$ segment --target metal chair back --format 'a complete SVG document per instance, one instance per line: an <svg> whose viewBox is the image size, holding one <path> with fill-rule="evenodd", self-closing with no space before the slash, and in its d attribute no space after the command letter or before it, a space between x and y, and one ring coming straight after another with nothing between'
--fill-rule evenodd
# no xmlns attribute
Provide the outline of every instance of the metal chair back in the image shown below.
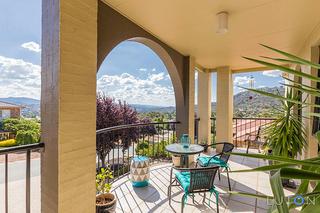
<svg viewBox="0 0 320 213"><path fill-rule="evenodd" d="M200 191L209 191L214 185L214 179L217 172L219 168L219 166L215 166L213 167L208 167L200 168L190 169L190 185L189 192Z"/></svg>
<svg viewBox="0 0 320 213"><path fill-rule="evenodd" d="M226 162L227 163L229 159L230 156L231 155L226 153L232 152L234 148L234 144L229 143L225 142L226 143L223 143L222 153L220 157L220 159Z"/></svg>

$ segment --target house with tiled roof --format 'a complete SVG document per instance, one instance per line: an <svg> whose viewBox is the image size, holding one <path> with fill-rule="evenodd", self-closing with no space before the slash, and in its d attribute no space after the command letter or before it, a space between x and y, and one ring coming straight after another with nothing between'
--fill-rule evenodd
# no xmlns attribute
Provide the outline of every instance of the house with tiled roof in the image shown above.
<svg viewBox="0 0 320 213"><path fill-rule="evenodd" d="M7 118L19 118L21 115L21 109L24 107L16 104L0 101L0 121Z"/></svg>

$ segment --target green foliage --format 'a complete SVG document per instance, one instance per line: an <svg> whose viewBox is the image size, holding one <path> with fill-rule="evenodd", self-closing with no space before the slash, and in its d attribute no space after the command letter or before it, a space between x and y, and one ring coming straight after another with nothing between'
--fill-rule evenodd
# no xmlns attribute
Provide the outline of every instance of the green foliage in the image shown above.
<svg viewBox="0 0 320 213"><path fill-rule="evenodd" d="M37 131L29 130L18 130L16 137L16 143L19 145L23 145L35 143L39 142L39 133L35 132Z"/></svg>
<svg viewBox="0 0 320 213"><path fill-rule="evenodd" d="M267 137L267 144L268 148L272 150L272 154L276 156L292 157L292 158L296 157L299 152L300 155L306 144L306 131L303 125L301 120L294 111L294 107L298 107L296 103L294 103L287 101L281 101L281 105L279 110L280 112L275 120L269 125L268 125L264 131L264 133ZM299 100L298 93L293 91L292 89L288 89L284 96L288 99Z"/></svg>
<svg viewBox="0 0 320 213"><path fill-rule="evenodd" d="M111 189L112 185L110 182L110 179L114 178L113 177L112 171L107 167L105 168L101 168L100 172L97 174L96 175L96 190L98 194L109 193Z"/></svg>
<svg viewBox="0 0 320 213"><path fill-rule="evenodd" d="M16 134L19 129L18 130L18 126L21 122L20 119L13 118L9 118L4 120L3 119L2 124L3 130L11 132L14 134Z"/></svg>
<svg viewBox="0 0 320 213"><path fill-rule="evenodd" d="M7 119L6 119L2 122L3 128L6 131L13 133L16 137L16 144L19 145L23 145L28 144L35 143L39 142L40 138L40 124L37 120L33 119L29 119L19 118L21 119L13 118L9 118Z"/></svg>
<svg viewBox="0 0 320 213"><path fill-rule="evenodd" d="M281 182L281 178L301 179L302 181L295 195L301 195L305 198L315 198L315 204L307 202L303 205L300 212L304 213L319 212L320 206L320 157L313 158L302 160L297 160L290 158L296 155L305 142L306 136L301 128L301 124L296 121L292 124L288 125L288 121L279 120L277 128L272 129L279 136L275 136L275 140L271 144L273 151L278 153L282 156L269 155L236 153L238 155L280 162L280 164L256 168L245 172L256 171L275 171L270 179L271 187L272 185L273 199L279 204L275 205L269 209L269 212L289 213L289 209L296 208L297 206L291 203L290 205L285 202L278 202L284 200L284 190ZM303 78L302 82L312 81L315 82L320 82L320 77L315 76L302 72L298 71L286 66L282 66L277 63L273 63L261 60L244 57L247 59L273 69L277 69L292 75L301 77ZM287 58L277 58L263 57L278 62L302 65L320 69L320 65L306 60L274 48L263 45L265 47ZM293 96L288 95L284 96L255 89L245 88L246 89L253 92L280 100L287 105L295 105L319 107L320 106L313 103L307 102L297 99ZM283 84L288 88L294 89L299 91L307 96L316 97L320 97L320 90L315 87L311 87L303 83L297 83L287 78L285 79L293 84ZM316 185L313 189L309 186L310 180L317 180ZM320 113L310 113L306 118L310 118L313 116L320 117ZM293 136L286 136L293 131L299 133L299 129L301 135L297 134ZM319 138L320 132L315 135ZM289 119L287 115L284 119ZM288 113L288 107L285 111ZM294 147L291 143L294 142ZM278 130L282 128L284 130Z"/></svg>
<svg viewBox="0 0 320 213"><path fill-rule="evenodd" d="M170 153L165 150L166 145L170 144L170 141L172 142L175 139L173 138L172 137L169 142L167 140L163 140L159 143L155 142L153 145L152 142L147 140L141 141L139 143L135 150L138 155L141 155L146 156L152 158L168 158L171 156Z"/></svg>
<svg viewBox="0 0 320 213"><path fill-rule="evenodd" d="M19 145L23 145L28 144L35 143L39 142L40 138L40 124L37 120L33 119L26 119L22 118L18 119L14 118L8 118L10 119L5 119L3 122L3 129L6 131L12 132L16 137L16 144Z"/></svg>
<svg viewBox="0 0 320 213"><path fill-rule="evenodd" d="M0 147L9 147L17 145L15 140L14 139L10 139L8 140L0 141Z"/></svg>
<svg viewBox="0 0 320 213"><path fill-rule="evenodd" d="M18 119L14 118L8 118L3 121L3 129L6 131L12 132L14 134L18 134L16 133L20 130L26 130L24 131L30 130L35 132L38 134L40 134L40 124L37 120L33 119L26 119L22 118Z"/></svg>

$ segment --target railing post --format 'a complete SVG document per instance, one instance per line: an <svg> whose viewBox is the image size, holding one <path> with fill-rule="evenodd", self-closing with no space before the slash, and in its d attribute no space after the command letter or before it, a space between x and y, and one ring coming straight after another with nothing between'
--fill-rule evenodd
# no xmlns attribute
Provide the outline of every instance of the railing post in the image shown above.
<svg viewBox="0 0 320 213"><path fill-rule="evenodd" d="M8 213L8 154L5 154L5 213Z"/></svg>
<svg viewBox="0 0 320 213"><path fill-rule="evenodd" d="M31 155L31 151L29 150L27 150L26 155L26 213L30 213L30 177L31 179L30 167L31 159L30 161Z"/></svg>

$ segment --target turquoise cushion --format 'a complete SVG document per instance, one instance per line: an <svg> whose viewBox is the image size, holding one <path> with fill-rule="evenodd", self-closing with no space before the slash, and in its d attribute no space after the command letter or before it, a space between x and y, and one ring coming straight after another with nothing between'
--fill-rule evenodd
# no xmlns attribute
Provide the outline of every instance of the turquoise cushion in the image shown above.
<svg viewBox="0 0 320 213"><path fill-rule="evenodd" d="M198 157L198 159L197 159L200 165L200 166L204 167L209 166L212 166L216 165L222 167L227 167L227 163L219 158L218 157L214 157L212 160L211 157L207 156L200 156L202 157ZM208 165L208 161L209 163L209 165ZM209 161L210 160L210 163Z"/></svg>
<svg viewBox="0 0 320 213"><path fill-rule="evenodd" d="M188 192L190 184L190 172L177 172L175 173L176 177L181 185L185 192Z"/></svg>

